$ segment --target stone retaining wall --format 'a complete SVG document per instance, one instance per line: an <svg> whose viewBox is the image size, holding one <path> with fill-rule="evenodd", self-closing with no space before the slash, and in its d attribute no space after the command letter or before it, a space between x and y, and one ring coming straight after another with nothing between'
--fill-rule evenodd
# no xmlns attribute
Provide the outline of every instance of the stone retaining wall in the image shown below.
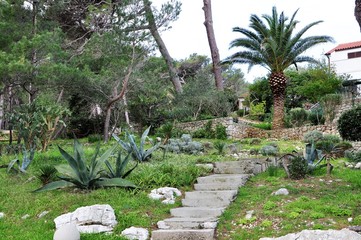
<svg viewBox="0 0 361 240"><path fill-rule="evenodd" d="M208 121L212 121L212 126L214 129L217 124L221 124L226 127L227 136L231 139L256 138L275 138L279 139L302 140L305 134L310 131L317 130L324 133L328 134L339 135L337 128L337 120L340 116L342 112L346 111L352 108L352 99L344 99L341 105L336 106L336 116L331 125L304 126L296 128L291 128L276 130L263 130L258 128L252 127L249 121L239 118L235 121L230 117L207 120L198 121L183 123L178 123L176 127L189 132L193 132L205 126ZM361 149L361 142L353 142L354 148ZM355 105L361 103L361 99L359 98L354 100Z"/></svg>

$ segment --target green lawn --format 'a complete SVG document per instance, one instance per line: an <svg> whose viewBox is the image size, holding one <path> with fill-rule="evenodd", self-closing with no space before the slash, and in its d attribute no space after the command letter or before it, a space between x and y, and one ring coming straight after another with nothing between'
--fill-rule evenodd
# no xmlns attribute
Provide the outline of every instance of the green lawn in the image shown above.
<svg viewBox="0 0 361 240"><path fill-rule="evenodd" d="M196 163L204 163L216 161L227 161L236 159L225 155L218 155L215 149L209 148L201 155L194 156L181 154L177 155L168 153L164 156L160 150L154 153L150 161L139 165L129 178L141 188L134 190L130 190L119 188L100 189L92 191L76 191L72 189L65 189L36 194L31 192L41 186L40 182L35 176L42 165L47 164L54 165L65 162L56 148L56 144L71 151L73 141L58 141L46 153L37 153L34 161L26 174L8 174L5 168L0 168L0 212L5 212L5 217L0 220L0 239L30 239L35 240L52 239L54 231L54 218L82 206L97 204L109 204L114 208L118 223L112 235L82 235L82 239L92 240L99 239L122 239L119 235L125 228L132 226L143 227L151 230L156 228L156 222L169 216L169 209L180 206L180 199L173 205L165 205L157 201L150 200L147 196L151 189L167 186L180 188L183 192L190 190L197 177L209 174L206 170L195 166ZM256 239L267 236L278 236L304 229L325 229L332 228L339 229L349 225L347 218L352 217L361 222L361 194L359 190L361 186L361 172L346 169L337 164L330 178L326 177L325 169L318 171L304 180L287 180L282 169L278 170L278 175L271 178L267 172L254 177L241 189L238 197L221 218L218 230L219 239ZM278 141L282 154L304 144L297 142ZM245 141L226 141L227 144L235 144L241 149L248 149L268 144L264 139L258 146L251 145ZM290 192L290 196L272 196L271 193L281 187L287 187ZM95 144L89 144L83 141L86 153L90 157L94 152ZM244 220L245 215L247 210L255 210L254 217L250 220ZM15 156L8 156L2 155L0 165L6 164ZM40 219L36 216L45 210L50 212ZM110 145L102 145L103 152ZM25 214L31 215L27 218L21 219Z"/></svg>

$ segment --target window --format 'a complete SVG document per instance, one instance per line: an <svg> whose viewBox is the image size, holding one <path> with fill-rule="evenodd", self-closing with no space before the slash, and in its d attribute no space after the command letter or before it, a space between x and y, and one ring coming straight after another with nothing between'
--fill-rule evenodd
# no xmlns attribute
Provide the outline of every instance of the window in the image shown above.
<svg viewBox="0 0 361 240"><path fill-rule="evenodd" d="M359 52L354 52L348 53L348 59L352 58L356 58L361 57L361 51L357 51Z"/></svg>

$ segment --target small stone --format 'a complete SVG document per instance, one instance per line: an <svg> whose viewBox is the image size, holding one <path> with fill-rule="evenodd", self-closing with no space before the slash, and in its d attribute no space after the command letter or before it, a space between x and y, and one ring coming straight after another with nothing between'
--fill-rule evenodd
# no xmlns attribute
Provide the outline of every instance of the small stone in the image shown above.
<svg viewBox="0 0 361 240"><path fill-rule="evenodd" d="M43 217L49 213L49 211L45 211L41 212L38 216L38 218L42 218Z"/></svg>
<svg viewBox="0 0 361 240"><path fill-rule="evenodd" d="M289 191L285 188L280 188L280 189L273 193L271 194L274 195L289 195Z"/></svg>
<svg viewBox="0 0 361 240"><path fill-rule="evenodd" d="M30 217L30 215L28 214L26 214L22 216L21 219L26 219Z"/></svg>
<svg viewBox="0 0 361 240"><path fill-rule="evenodd" d="M361 169L361 162L358 162L355 166L354 168L357 169Z"/></svg>
<svg viewBox="0 0 361 240"><path fill-rule="evenodd" d="M157 223L157 227L160 229L168 229L171 227L167 225L166 224L164 221L158 221Z"/></svg>
<svg viewBox="0 0 361 240"><path fill-rule="evenodd" d="M65 224L56 230L54 234L53 240L80 240L80 234L77 228L74 224Z"/></svg>
<svg viewBox="0 0 361 240"><path fill-rule="evenodd" d="M254 213L254 210L249 210L251 211L247 211L246 214L245 219L249 220L250 219L251 219Z"/></svg>
<svg viewBox="0 0 361 240"><path fill-rule="evenodd" d="M201 224L201 227L205 229L215 229L217 226L217 222L203 222L205 223Z"/></svg>
<svg viewBox="0 0 361 240"><path fill-rule="evenodd" d="M353 220L353 218L351 217L347 219L350 224Z"/></svg>
<svg viewBox="0 0 361 240"><path fill-rule="evenodd" d="M0 219L5 217L5 213L1 212L0 213Z"/></svg>
<svg viewBox="0 0 361 240"><path fill-rule="evenodd" d="M131 227L122 231L121 235L128 239L133 240L147 240L149 237L149 233L147 229L141 228Z"/></svg>

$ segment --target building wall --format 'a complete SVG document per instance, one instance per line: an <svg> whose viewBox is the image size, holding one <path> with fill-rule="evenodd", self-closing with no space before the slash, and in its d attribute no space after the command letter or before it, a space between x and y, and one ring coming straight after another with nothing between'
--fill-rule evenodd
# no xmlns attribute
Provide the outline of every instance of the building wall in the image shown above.
<svg viewBox="0 0 361 240"><path fill-rule="evenodd" d="M354 48L356 49L352 49L340 51L336 51L332 53L331 52L330 59L331 65L333 65L336 69L336 73L341 75L344 74L349 74L351 75L351 79L361 79L361 57L348 59L348 53L356 52L361 51L361 48Z"/></svg>

